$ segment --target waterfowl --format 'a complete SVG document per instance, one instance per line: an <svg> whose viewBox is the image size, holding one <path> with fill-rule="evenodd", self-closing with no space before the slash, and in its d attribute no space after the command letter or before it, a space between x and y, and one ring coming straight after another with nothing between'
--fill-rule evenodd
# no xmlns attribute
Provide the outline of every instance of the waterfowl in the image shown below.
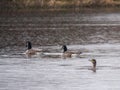
<svg viewBox="0 0 120 90"><path fill-rule="evenodd" d="M92 62L93 65L91 69L93 72L96 72L96 65L97 63L95 59L92 59L88 61Z"/></svg>
<svg viewBox="0 0 120 90"><path fill-rule="evenodd" d="M65 58L69 57L67 58L71 58L73 54L76 54L78 56L82 53L78 51L76 52L72 51L68 51L67 46L65 45L62 46L63 52L63 57Z"/></svg>
<svg viewBox="0 0 120 90"><path fill-rule="evenodd" d="M32 49L32 43L29 41L27 41L26 44L27 49L25 53L28 57L32 57L30 56L37 54L37 52L42 52L42 50L38 50Z"/></svg>

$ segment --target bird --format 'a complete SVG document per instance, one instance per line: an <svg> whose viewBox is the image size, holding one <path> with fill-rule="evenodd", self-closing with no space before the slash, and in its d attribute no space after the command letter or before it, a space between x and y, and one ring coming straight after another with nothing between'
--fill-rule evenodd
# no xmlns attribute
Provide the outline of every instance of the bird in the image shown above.
<svg viewBox="0 0 120 90"><path fill-rule="evenodd" d="M26 44L27 49L25 53L27 57L32 57L30 56L37 55L39 57L40 56L42 58L60 58L61 56L61 54L57 53L53 54L55 53L49 53L52 52L48 49L40 49L42 50L38 49L33 49L32 47L32 43L29 41L27 41Z"/></svg>
<svg viewBox="0 0 120 90"><path fill-rule="evenodd" d="M62 46L63 52L63 56L62 54L63 58L71 58L73 54L76 54L78 57L82 52L77 51L77 52L72 51L68 51L67 46L65 45Z"/></svg>
<svg viewBox="0 0 120 90"><path fill-rule="evenodd" d="M92 59L90 60L89 60L93 65L91 69L93 72L96 72L96 63L97 65L96 59Z"/></svg>
<svg viewBox="0 0 120 90"><path fill-rule="evenodd" d="M42 50L33 49L32 47L32 43L29 41L27 41L26 43L27 51L26 49L25 53L28 57L32 57L30 56L37 54L37 52L42 52Z"/></svg>

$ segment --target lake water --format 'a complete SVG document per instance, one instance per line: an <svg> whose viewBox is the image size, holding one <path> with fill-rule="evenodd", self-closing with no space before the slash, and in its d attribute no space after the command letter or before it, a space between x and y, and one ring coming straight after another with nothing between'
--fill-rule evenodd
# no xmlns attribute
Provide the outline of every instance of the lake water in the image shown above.
<svg viewBox="0 0 120 90"><path fill-rule="evenodd" d="M65 12L24 12L4 13L0 15L0 42L1 40L0 47L0 90L120 90L120 29L119 31L120 25L120 12L112 10L89 10L85 11L81 11L77 12L73 11ZM55 58L47 57L43 58L39 55L34 56L28 59L24 53L26 49L25 44L25 40L29 40L33 43L33 48L44 49L49 50L48 54L49 53L54 53L52 54L58 53L62 54L61 47L62 44L67 44L69 50L77 51L78 50L83 52L80 57L75 57L65 59L61 58ZM88 60L93 58L97 59L97 68L96 73L89 69L93 66Z"/></svg>

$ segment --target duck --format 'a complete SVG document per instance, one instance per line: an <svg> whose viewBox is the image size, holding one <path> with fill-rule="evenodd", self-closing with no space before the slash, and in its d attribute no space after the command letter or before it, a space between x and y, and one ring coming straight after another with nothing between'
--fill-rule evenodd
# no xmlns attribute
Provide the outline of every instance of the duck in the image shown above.
<svg viewBox="0 0 120 90"><path fill-rule="evenodd" d="M91 69L93 72L96 72L96 63L97 65L96 59L92 59L90 60L89 60L93 65Z"/></svg>
<svg viewBox="0 0 120 90"><path fill-rule="evenodd" d="M27 41L26 43L27 51L26 49L25 54L29 57L33 56L31 55L35 55L39 52L42 52L42 50L33 49L32 47L32 43L29 41Z"/></svg>
<svg viewBox="0 0 120 90"><path fill-rule="evenodd" d="M77 52L72 51L68 51L67 46L65 45L62 46L63 52L63 56L62 54L63 58L71 58L73 54L76 54L78 57L82 52L77 51Z"/></svg>

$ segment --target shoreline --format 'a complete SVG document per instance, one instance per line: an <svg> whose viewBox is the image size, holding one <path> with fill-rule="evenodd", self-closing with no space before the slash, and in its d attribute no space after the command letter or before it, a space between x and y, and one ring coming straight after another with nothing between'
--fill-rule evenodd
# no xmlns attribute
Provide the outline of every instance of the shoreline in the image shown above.
<svg viewBox="0 0 120 90"><path fill-rule="evenodd" d="M81 8L77 7L79 8L51 8L47 9L49 8L45 9L47 8L42 9L44 8L34 9L28 9L30 8L24 9L0 9L0 11L1 15L0 16L3 14L6 13L11 14L9 13L13 14L11 13L17 13L15 12L20 13L26 13L24 12L29 13L34 13L37 12L35 13L40 12L46 13L51 12L84 12L85 13L87 11L91 11L88 13L93 12L99 12L97 13L101 12L100 13L105 11L106 12L117 11L118 13L120 8L118 7L96 7L98 8L90 7L91 8L85 7L79 7Z"/></svg>
<svg viewBox="0 0 120 90"><path fill-rule="evenodd" d="M36 10L35 11L37 10L42 11L60 11L67 10L65 11L70 10L80 10L85 8L89 9L93 9L96 8L94 9L106 8L104 9L109 8L120 8L120 1L116 0L99 0L101 1L97 0L96 1L94 0L85 0L87 1L83 0L20 0L22 1L18 0L16 0L12 1L14 0L9 1L1 0L0 5L0 12L3 11L19 11L23 10L30 11Z"/></svg>

